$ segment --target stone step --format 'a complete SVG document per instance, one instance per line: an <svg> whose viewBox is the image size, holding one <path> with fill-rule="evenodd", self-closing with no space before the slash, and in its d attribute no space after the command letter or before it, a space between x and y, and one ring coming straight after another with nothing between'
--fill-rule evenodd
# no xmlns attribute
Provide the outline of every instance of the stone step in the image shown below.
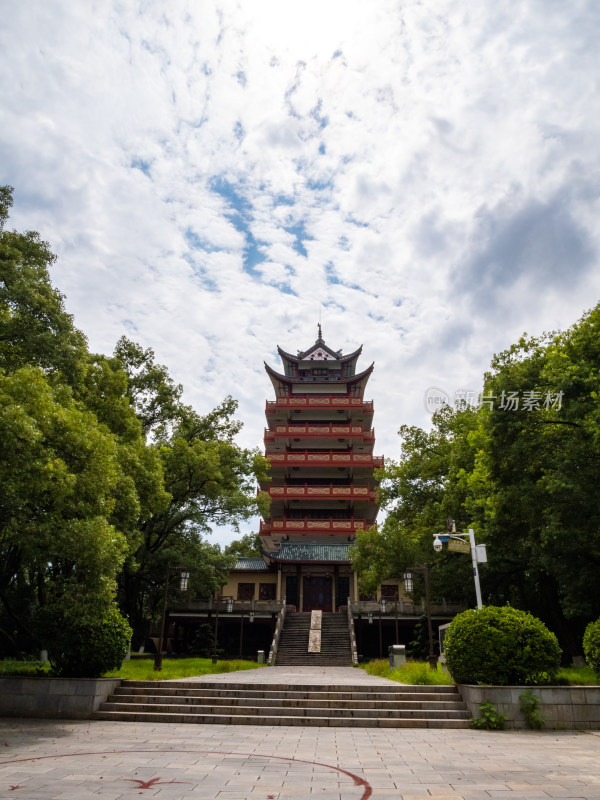
<svg viewBox="0 0 600 800"><path fill-rule="evenodd" d="M290 692L349 692L371 696L375 693L380 694L408 693L425 694L437 693L459 695L456 687L452 685L435 685L383 684L379 685L357 684L284 684L270 683L262 688L249 688L250 684L241 681L228 683L205 681L195 684L188 680L158 681L130 680L122 680L121 687L176 689L195 690L215 689L220 692L236 690L266 692L270 695L276 691Z"/></svg>
<svg viewBox="0 0 600 800"><path fill-rule="evenodd" d="M470 727L467 719L436 719L416 718L410 719L367 717L331 717L326 715L311 717L291 716L250 715L204 714L189 714L119 711L97 711L94 715L95 719L119 721L161 723L160 722L202 724L235 724L285 726L359 727L412 728L437 728L462 729Z"/></svg>
<svg viewBox="0 0 600 800"><path fill-rule="evenodd" d="M391 711L445 711L460 712L464 711L464 704L460 700L450 701L402 700L348 700L304 698L287 698L285 702L286 707L303 708L329 708L334 706L338 709L360 710L379 709ZM110 703L129 703L135 705L142 703L156 705L208 705L217 706L230 705L242 708L247 707L277 708L282 706L282 698L253 698L234 696L219 697L195 693L184 695L170 695L156 692L152 694L125 694L121 692L115 692Z"/></svg>
<svg viewBox="0 0 600 800"><path fill-rule="evenodd" d="M329 718L371 718L376 717L380 719L390 718L401 719L469 719L469 713L464 710L442 710L428 711L424 709L400 709L346 708L330 707L324 708L286 706L269 708L268 712L270 716L319 717L325 715ZM265 713L264 706L211 705L175 703L155 703L150 706L145 702L129 703L108 701L101 704L100 711L104 712L109 711L135 713L148 713L196 715L259 716Z"/></svg>
<svg viewBox="0 0 600 800"><path fill-rule="evenodd" d="M95 714L94 718L142 722L206 723L317 726L466 728L469 714L455 687L445 686L366 685L278 684L258 686L240 682L228 684L212 681L193 684L187 681L124 681Z"/></svg>
<svg viewBox="0 0 600 800"><path fill-rule="evenodd" d="M151 687L131 686L118 686L115 690L113 696L120 697L124 696L131 697L148 696L164 698L173 697L207 698L213 702L227 699L227 697L235 697L242 701L255 704L259 701L278 703L285 702L337 703L350 702L359 704L394 703L438 703L442 704L455 703L463 703L458 692L449 693L424 691L416 693L412 692L332 692L327 690L295 691L270 691L266 689L240 689L236 691L228 691L226 696L223 695L223 687L216 689L188 689L164 687L157 684Z"/></svg>

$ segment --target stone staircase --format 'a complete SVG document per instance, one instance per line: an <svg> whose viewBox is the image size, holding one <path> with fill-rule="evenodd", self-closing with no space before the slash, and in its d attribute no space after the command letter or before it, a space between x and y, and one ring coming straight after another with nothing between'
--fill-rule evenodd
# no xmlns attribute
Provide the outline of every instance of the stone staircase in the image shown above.
<svg viewBox="0 0 600 800"><path fill-rule="evenodd" d="M321 640L321 653L308 653L308 644L311 615L309 611L286 614L274 665L279 666L350 666L352 662L350 639L347 616L341 613L323 612L322 617Z"/></svg>
<svg viewBox="0 0 600 800"><path fill-rule="evenodd" d="M439 728L468 728L469 713L454 686L359 685L273 685L241 683L165 681L124 681L94 715L94 719L141 722L210 723L284 726L289 725L342 727Z"/></svg>

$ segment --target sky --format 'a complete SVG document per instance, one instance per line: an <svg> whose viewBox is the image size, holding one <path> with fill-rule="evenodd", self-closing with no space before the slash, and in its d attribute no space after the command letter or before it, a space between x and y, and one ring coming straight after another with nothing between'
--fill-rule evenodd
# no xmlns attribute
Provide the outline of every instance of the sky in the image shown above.
<svg viewBox="0 0 600 800"><path fill-rule="evenodd" d="M313 345L320 320L327 345L347 353L363 345L360 367L376 364L365 395L375 402L376 453L397 459L401 454L400 424L430 426L425 397L479 391L493 354L510 346L522 334L567 328L599 301L600 77L600 5L594 0L319 0L172 0L168 3L125 0L0 0L0 182L15 188L10 228L38 230L58 256L51 277L94 352L110 353L122 334L153 350L199 412L207 412L229 394L239 400L240 444L262 446L265 400L273 395L262 361L279 368L276 346L293 353ZM235 536L221 529L211 539L225 543Z"/></svg>

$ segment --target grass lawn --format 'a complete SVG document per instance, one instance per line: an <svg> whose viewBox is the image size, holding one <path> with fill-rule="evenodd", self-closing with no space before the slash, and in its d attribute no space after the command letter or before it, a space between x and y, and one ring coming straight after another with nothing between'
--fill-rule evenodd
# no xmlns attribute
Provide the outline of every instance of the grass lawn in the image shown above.
<svg viewBox="0 0 600 800"><path fill-rule="evenodd" d="M369 674L387 678L404 684L421 685L452 685L453 681L450 675L442 671L439 664L437 670L432 670L427 662L407 661L406 666L396 669L390 669L388 659L377 659L360 666ZM589 666L579 668L571 667L560 669L553 685L599 685L600 681Z"/></svg>
<svg viewBox="0 0 600 800"><path fill-rule="evenodd" d="M164 658L161 671L155 673L152 659L137 659L123 662L121 669L105 673L103 677L119 677L131 680L167 680L190 677L207 674L214 674L260 668L264 666L251 661L235 660L227 661L221 660L213 664L211 659L194 658L180 659L172 659ZM0 675L34 676L48 673L50 667L35 661L0 660Z"/></svg>
<svg viewBox="0 0 600 800"><path fill-rule="evenodd" d="M106 673L103 677L120 677L130 680L167 680L191 677L199 675L214 674L260 668L264 666L251 661L235 660L228 661L221 660L213 664L211 659L201 658L169 659L163 657L162 670L158 672L154 671L152 659L134 659L123 662L121 669Z"/></svg>
<svg viewBox="0 0 600 800"><path fill-rule="evenodd" d="M588 665L584 667L569 667L561 668L557 675L557 683L564 685L598 685L600 682L598 677Z"/></svg>
<svg viewBox="0 0 600 800"><path fill-rule="evenodd" d="M394 669L389 667L389 662L385 659L377 659L360 666L369 674L386 678L405 684L418 685L452 685L454 680L438 666L436 670L431 669L429 662L407 661L406 666Z"/></svg>

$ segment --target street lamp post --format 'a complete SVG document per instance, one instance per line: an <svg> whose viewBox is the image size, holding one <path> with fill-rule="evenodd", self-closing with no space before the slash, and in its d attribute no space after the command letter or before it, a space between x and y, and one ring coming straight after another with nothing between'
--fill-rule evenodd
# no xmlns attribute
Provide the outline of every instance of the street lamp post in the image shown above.
<svg viewBox="0 0 600 800"><path fill-rule="evenodd" d="M240 634L239 657L241 661L243 654L243 639L244 617L244 610L242 606L241 613L241 619Z"/></svg>
<svg viewBox="0 0 600 800"><path fill-rule="evenodd" d="M162 668L162 653L164 644L168 595L169 583L169 577L171 573L178 573L180 577L180 590L187 591L190 574L187 569L179 567L171 567L167 563L165 577L165 584L163 598L163 605L161 619L161 625L160 629L158 650L154 659L154 670L159 672Z"/></svg>
<svg viewBox="0 0 600 800"><path fill-rule="evenodd" d="M220 602L223 598L219 593L215 599L215 624L213 648L212 663L216 665L218 658L218 637L219 615L219 610ZM233 597L226 597L226 612L231 613L233 609L234 601Z"/></svg>
<svg viewBox="0 0 600 800"><path fill-rule="evenodd" d="M432 669L437 669L437 658L435 654L433 641L433 632L431 614L430 594L429 587L429 568L427 563L420 567L411 567L409 572L405 573L405 586L407 591L413 591L412 572L420 572L424 574L425 590L425 602L428 632L429 651L428 660Z"/></svg>
<svg viewBox="0 0 600 800"><path fill-rule="evenodd" d="M215 599L215 624L214 629L213 648L212 663L215 664L217 663L217 648L218 634L219 612L220 595L217 595Z"/></svg>
<svg viewBox="0 0 600 800"><path fill-rule="evenodd" d="M444 543L453 540L465 544L469 543L472 560L476 597L477 608L482 609L482 599L478 567L478 563L485 563L487 560L485 545L476 545L474 531L468 528L468 532L461 534L457 534L455 523L451 522L452 532L434 534L434 538L433 547L436 552L441 552Z"/></svg>

